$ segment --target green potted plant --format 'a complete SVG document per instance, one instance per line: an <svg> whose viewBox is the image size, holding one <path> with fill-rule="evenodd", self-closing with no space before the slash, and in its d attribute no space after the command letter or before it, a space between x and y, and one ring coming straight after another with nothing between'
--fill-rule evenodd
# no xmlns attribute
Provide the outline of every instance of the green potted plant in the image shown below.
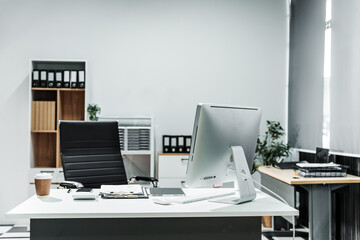
<svg viewBox="0 0 360 240"><path fill-rule="evenodd" d="M101 108L95 104L88 104L87 111L89 118L89 120L93 121L97 121L98 119L98 117L96 115L101 112Z"/></svg>
<svg viewBox="0 0 360 240"><path fill-rule="evenodd" d="M282 162L284 157L287 157L291 154L290 149L291 147L289 143L284 144L280 139L285 133L279 121L271 121L267 120L266 122L267 126L267 130L263 139L258 138L257 142L253 172L255 172L259 166L263 165L267 166L276 164L277 163ZM262 219L263 226L269 228L272 226L272 216L263 216Z"/></svg>
<svg viewBox="0 0 360 240"><path fill-rule="evenodd" d="M254 169L257 169L261 165L269 166L283 161L284 157L288 157L291 153L290 151L291 147L289 143L284 144L282 140L281 142L281 137L285 134L284 130L281 125L279 121L271 121L267 120L266 122L267 126L267 130L263 139L257 138L257 142L254 165L255 163Z"/></svg>

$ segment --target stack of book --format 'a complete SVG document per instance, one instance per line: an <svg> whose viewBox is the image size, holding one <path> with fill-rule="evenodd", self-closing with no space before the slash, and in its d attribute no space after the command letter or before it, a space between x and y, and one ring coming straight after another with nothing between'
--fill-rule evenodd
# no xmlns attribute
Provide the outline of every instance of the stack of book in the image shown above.
<svg viewBox="0 0 360 240"><path fill-rule="evenodd" d="M347 173L345 168L342 165L333 163L297 163L297 168L296 172L299 176L306 177L345 177Z"/></svg>

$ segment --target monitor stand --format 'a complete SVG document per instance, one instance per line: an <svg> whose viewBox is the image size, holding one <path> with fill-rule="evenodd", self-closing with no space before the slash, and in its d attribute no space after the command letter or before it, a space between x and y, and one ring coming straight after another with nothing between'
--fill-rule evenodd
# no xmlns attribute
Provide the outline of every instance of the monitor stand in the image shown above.
<svg viewBox="0 0 360 240"><path fill-rule="evenodd" d="M231 146L232 155L231 157L235 164L235 171L237 179L239 193L234 196L218 199L211 200L212 202L216 202L232 204L237 204L250 201L256 198L256 193L249 169L243 149L241 146Z"/></svg>

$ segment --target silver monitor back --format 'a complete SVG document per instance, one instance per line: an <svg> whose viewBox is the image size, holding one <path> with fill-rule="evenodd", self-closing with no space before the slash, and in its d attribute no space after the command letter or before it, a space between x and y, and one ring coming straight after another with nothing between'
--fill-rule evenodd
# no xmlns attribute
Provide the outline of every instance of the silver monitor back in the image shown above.
<svg viewBox="0 0 360 240"><path fill-rule="evenodd" d="M236 182L236 176L234 172L234 164L231 157L232 153L230 146L242 146L250 173L252 169L261 116L261 109L254 107L247 107L212 104L199 104L197 107L193 130L192 141L185 185L189 187L213 187L214 184L229 182Z"/></svg>

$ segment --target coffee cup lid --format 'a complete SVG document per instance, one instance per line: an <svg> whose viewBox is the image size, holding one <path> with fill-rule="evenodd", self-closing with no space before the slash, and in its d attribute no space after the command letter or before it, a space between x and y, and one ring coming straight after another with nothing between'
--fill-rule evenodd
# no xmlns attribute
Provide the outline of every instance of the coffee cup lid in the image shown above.
<svg viewBox="0 0 360 240"><path fill-rule="evenodd" d="M36 179L52 179L52 175L48 173L40 173L38 174L37 174L33 177Z"/></svg>

